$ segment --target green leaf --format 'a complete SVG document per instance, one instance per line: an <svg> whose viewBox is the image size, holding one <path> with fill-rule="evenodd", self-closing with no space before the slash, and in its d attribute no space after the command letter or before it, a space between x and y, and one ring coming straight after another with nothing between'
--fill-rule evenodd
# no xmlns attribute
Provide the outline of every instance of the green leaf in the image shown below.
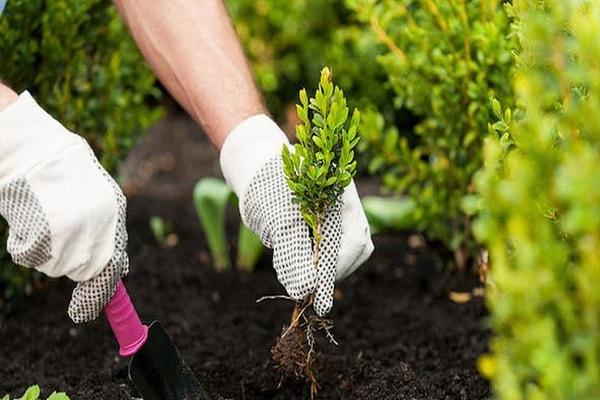
<svg viewBox="0 0 600 400"><path fill-rule="evenodd" d="M336 176L332 176L328 178L325 184L325 186L330 186L337 182L337 178Z"/></svg>
<svg viewBox="0 0 600 400"><path fill-rule="evenodd" d="M38 400L39 397L41 392L40 388L37 384L33 386L29 387L21 398L15 400Z"/></svg>
<svg viewBox="0 0 600 400"><path fill-rule="evenodd" d="M312 139L313 141L319 148L324 149L326 148L323 143L323 142L320 137L317 136L313 136Z"/></svg>
<svg viewBox="0 0 600 400"><path fill-rule="evenodd" d="M219 271L227 270L231 268L231 263L229 255L229 248L226 233L226 209L229 202L232 201L234 195L230 188L221 179L209 177L201 179L194 187L193 196L194 203L199 220L210 249L215 269Z"/></svg>
<svg viewBox="0 0 600 400"><path fill-rule="evenodd" d="M309 124L308 115L308 109L303 107L299 105L296 105L297 114L300 120L304 123L308 125Z"/></svg>
<svg viewBox="0 0 600 400"><path fill-rule="evenodd" d="M308 105L308 97L305 89L301 89L303 90L300 90L299 95L300 100L303 107L307 107ZM298 105L297 108L299 107Z"/></svg>
<svg viewBox="0 0 600 400"><path fill-rule="evenodd" d="M416 223L415 213L416 205L412 199L406 197L402 198L371 196L367 196L362 201L362 205L373 233L378 233L388 231L395 231L403 229L414 228Z"/></svg>
<svg viewBox="0 0 600 400"><path fill-rule="evenodd" d="M60 393L55 392L46 400L70 400L68 396L64 393L60 392Z"/></svg>
<svg viewBox="0 0 600 400"><path fill-rule="evenodd" d="M502 118L502 111L500 103L496 98L493 98L492 101L492 107L493 111L497 118Z"/></svg>

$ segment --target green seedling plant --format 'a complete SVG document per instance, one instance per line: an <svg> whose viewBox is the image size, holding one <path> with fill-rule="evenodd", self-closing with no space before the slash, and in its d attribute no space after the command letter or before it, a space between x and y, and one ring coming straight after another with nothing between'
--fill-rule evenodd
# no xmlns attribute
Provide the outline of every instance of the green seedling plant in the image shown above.
<svg viewBox="0 0 600 400"><path fill-rule="evenodd" d="M198 217L204 234L207 240L216 271L223 271L231 269L232 264L229 254L226 227L226 212L229 204L236 204L238 200L233 192L222 179L211 177L200 179L194 189L193 198ZM246 271L252 271L264 251L264 247L258 237L242 223L240 223L236 264L238 269Z"/></svg>
<svg viewBox="0 0 600 400"><path fill-rule="evenodd" d="M240 223L239 228L237 247L237 252L236 265L237 269L248 272L252 272L263 254L265 250L265 248L260 239L256 234L242 223Z"/></svg>
<svg viewBox="0 0 600 400"><path fill-rule="evenodd" d="M166 248L174 247L178 242L178 237L173 231L173 226L171 222L165 221L162 217L158 216L152 216L149 221L149 225L153 235L157 243Z"/></svg>
<svg viewBox="0 0 600 400"><path fill-rule="evenodd" d="M292 202L298 204L302 216L310 231L313 242L313 267L318 268L323 223L328 212L339 206L344 188L350 184L355 173L357 164L354 158L354 148L360 139L358 134L359 112L355 108L349 120L349 110L342 90L333 84L331 71L326 67L321 72L319 84L314 96L310 99L304 89L299 92L300 104L296 106L300 123L296 128L297 143L291 151L287 145L282 148L283 168L287 183L292 191ZM311 386L311 399L317 394L318 384L313 368L316 355L314 334L318 331L324 331L330 340L335 343L330 331L333 325L331 320L308 313L314 296L310 296L295 304L289 327L285 327L272 350L273 359L281 370L286 374L306 378Z"/></svg>
<svg viewBox="0 0 600 400"><path fill-rule="evenodd" d="M14 400L39 400L41 392L39 385L35 385L30 387L29 387L23 395L23 396L19 398L15 398ZM60 392L53 392L46 400L70 400L68 396L64 393ZM10 396L7 394L0 400L10 400Z"/></svg>
<svg viewBox="0 0 600 400"><path fill-rule="evenodd" d="M368 196L362 199L362 205L369 223L371 233L376 234L384 232L392 232L401 229L410 229L414 224L414 213L416 206L414 201L408 197L395 197L373 196Z"/></svg>
<svg viewBox="0 0 600 400"><path fill-rule="evenodd" d="M292 202L299 205L301 214L311 231L314 243L314 266L318 260L321 237L321 228L327 211L338 203L345 187L349 185L356 171L356 163L353 149L360 139L358 135L359 112L355 108L348 128L347 123L349 112L342 89L332 84L330 69L324 68L321 73L320 83L314 97L309 100L305 89L301 90L299 95L301 104L296 106L298 116L301 122L296 128L297 142L292 153L287 145L283 147L282 153L284 173L293 195Z"/></svg>

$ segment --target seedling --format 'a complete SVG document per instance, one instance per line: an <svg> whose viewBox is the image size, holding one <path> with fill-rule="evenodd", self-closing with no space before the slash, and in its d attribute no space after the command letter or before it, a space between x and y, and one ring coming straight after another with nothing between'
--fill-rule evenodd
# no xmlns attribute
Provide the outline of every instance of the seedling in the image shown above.
<svg viewBox="0 0 600 400"><path fill-rule="evenodd" d="M173 231L173 227L171 223L158 216L152 216L149 221L149 225L155 239L162 247L167 248L174 247L178 242L178 237Z"/></svg>
<svg viewBox="0 0 600 400"><path fill-rule="evenodd" d="M252 271L262 255L265 249L259 237L242 223L240 223L239 230L237 248L238 246L237 252L236 267L240 270L250 272Z"/></svg>
<svg viewBox="0 0 600 400"><path fill-rule="evenodd" d="M28 388L21 398L15 399L13 400L39 400L41 392L40 387L35 385ZM69 397L65 393L61 393L53 392L46 400L69 400ZM10 400L9 395L5 395L1 400Z"/></svg>
<svg viewBox="0 0 600 400"><path fill-rule="evenodd" d="M383 232L396 231L413 227L416 222L415 213L416 206L412 199L405 197L393 197L369 196L362 199L362 205L369 223L371 233L375 234Z"/></svg>
<svg viewBox="0 0 600 400"><path fill-rule="evenodd" d="M292 151L285 145L282 151L283 167L287 182L293 194L292 202L299 205L301 215L309 228L313 242L313 267L318 268L323 222L328 211L339 204L344 188L349 185L356 171L356 163L353 149L361 138L358 134L359 112L355 109L349 122L349 110L342 90L333 84L331 72L327 67L321 71L320 81L314 97L309 99L304 89L299 92L300 104L296 106L300 123L296 128L297 143ZM316 356L315 343L315 332L324 331L330 340L335 343L330 331L333 326L332 321L309 312L314 298L310 295L302 301L295 304L289 327L285 327L272 350L273 359L284 373L296 377L304 377L311 383L311 399L317 394L318 384L313 367Z"/></svg>
<svg viewBox="0 0 600 400"><path fill-rule="evenodd" d="M238 200L235 195L223 180L217 178L209 177L200 180L195 186L193 195L195 207L200 221L203 232L207 240L216 271L222 271L230 269L232 264L230 259L226 231L226 212L228 204L236 204ZM264 251L264 247L258 237L242 223L240 223L238 242L238 250L236 263L239 270L252 271Z"/></svg>

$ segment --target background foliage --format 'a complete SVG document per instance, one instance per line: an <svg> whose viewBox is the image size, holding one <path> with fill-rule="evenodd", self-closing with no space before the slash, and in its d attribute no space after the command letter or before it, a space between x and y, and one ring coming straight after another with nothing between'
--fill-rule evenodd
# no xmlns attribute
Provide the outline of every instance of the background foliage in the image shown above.
<svg viewBox="0 0 600 400"><path fill-rule="evenodd" d="M486 166L477 182L482 193L481 212L476 231L489 247L492 264L492 276L497 288L488 295L495 335L492 344L492 355L481 360L481 368L492 380L497 398L505 400L528 399L573 399L590 400L600 398L600 293L597 287L600 277L600 123L600 67L597 56L600 50L600 3L593 1L571 0L514 0L510 11L517 17L515 35L519 37L523 48L518 57L519 70L513 86L525 112L510 125L507 134L489 140L485 149Z"/></svg>
<svg viewBox="0 0 600 400"><path fill-rule="evenodd" d="M366 117L362 128L371 157L369 169L371 173L382 174L384 186L393 192L409 196L415 204L413 219L416 228L425 232L430 239L441 240L455 255L455 261L460 266L476 253L477 245L471 233L472 218L463 209L464 197L474 192L473 177L482 165L481 148L483 140L488 134L488 123L494 114L490 98L499 98L505 104L512 105L513 99L510 81L513 71L512 49L514 45L509 35L510 21L499 1L417 0L389 1L347 0L368 33L385 45L385 49L377 59L386 76L385 84L393 89L394 95L390 100L398 110L410 113L416 123L412 126L401 126L376 114Z"/></svg>
<svg viewBox="0 0 600 400"><path fill-rule="evenodd" d="M82 135L89 141L101 161L110 172L115 172L117 165L145 128L157 119L162 111L156 106L160 92L150 71L145 68L143 61L111 2L107 0L35 0L11 0L0 18L0 78L16 91L29 90L36 99L46 110L70 129ZM10 266L3 247L0 251L0 295L13 295L15 288L21 287L30 272ZM0 225L0 233L5 231Z"/></svg>
<svg viewBox="0 0 600 400"><path fill-rule="evenodd" d="M383 75L374 60L377 54L379 45L368 36L364 35L361 28L353 23L354 16L343 0L294 0L290 1L268 0L226 0L239 37L252 64L258 83L266 98L270 110L278 117L284 117L288 105L290 114L295 114L294 104L298 91L306 86L309 91L315 91L314 76L318 76L321 69L325 64L333 68L335 79L356 106L379 101L386 102L385 88L373 84Z"/></svg>
<svg viewBox="0 0 600 400"><path fill-rule="evenodd" d="M474 193L473 176L482 165L481 145L488 132L488 123L494 115L491 98L497 98L507 107L514 105L510 81L514 66L511 52L516 44L510 35L510 19L503 10L503 2L487 0L368 0L324 1L300 0L281 3L274 0L228 0L238 31L249 53L261 87L279 115L285 105L292 102L292 95L315 75L320 65L331 65L336 80L345 90L351 106L359 106L363 112L361 131L365 139L360 147L359 162L368 165L370 173L383 176L383 183L387 191L410 197L411 203L411 228L425 232L430 239L442 241L456 256L456 262L462 265L479 249L471 232L472 218L463 208L464 197Z"/></svg>

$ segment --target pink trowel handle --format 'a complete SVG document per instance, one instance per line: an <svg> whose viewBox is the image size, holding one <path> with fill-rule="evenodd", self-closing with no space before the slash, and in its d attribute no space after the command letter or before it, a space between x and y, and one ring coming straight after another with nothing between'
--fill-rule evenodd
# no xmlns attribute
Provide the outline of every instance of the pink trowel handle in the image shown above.
<svg viewBox="0 0 600 400"><path fill-rule="evenodd" d="M121 280L119 280L115 293L105 308L105 313L115 336L120 346L119 354L124 357L135 354L146 342L148 334L148 327L142 323Z"/></svg>

